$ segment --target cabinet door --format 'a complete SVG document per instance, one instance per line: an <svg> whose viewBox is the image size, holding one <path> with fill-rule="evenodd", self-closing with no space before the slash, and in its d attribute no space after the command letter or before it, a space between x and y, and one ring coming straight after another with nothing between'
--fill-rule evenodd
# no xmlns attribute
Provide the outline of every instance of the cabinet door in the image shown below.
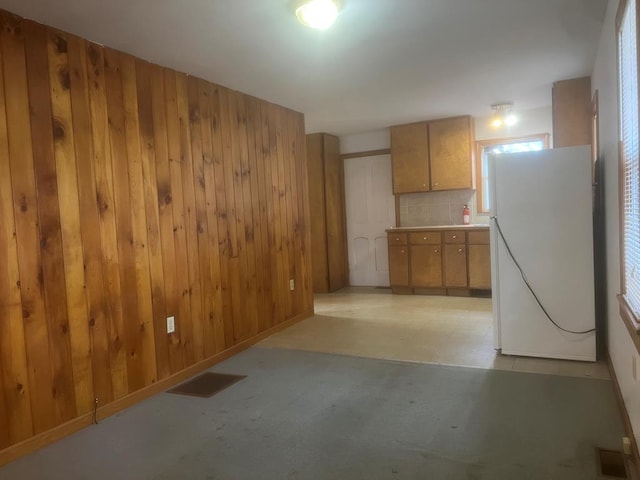
<svg viewBox="0 0 640 480"><path fill-rule="evenodd" d="M391 147L393 178L393 194L429 191L428 136L426 123L418 123L391 127Z"/></svg>
<svg viewBox="0 0 640 480"><path fill-rule="evenodd" d="M574 79L555 82L552 89L553 137L554 148L591 144L592 115L591 88L591 77L583 77Z"/></svg>
<svg viewBox="0 0 640 480"><path fill-rule="evenodd" d="M445 245L445 257L444 261L445 265L445 287L467 287L467 258L465 245L457 245L452 244L448 245Z"/></svg>
<svg viewBox="0 0 640 480"><path fill-rule="evenodd" d="M455 118L433 121L429 123L429 152L431 171L431 190L468 189L473 188L473 174L472 147L473 137L471 117L457 117Z"/></svg>
<svg viewBox="0 0 640 480"><path fill-rule="evenodd" d="M389 245L389 268L390 286L409 286L409 263L408 246Z"/></svg>
<svg viewBox="0 0 640 480"><path fill-rule="evenodd" d="M411 283L412 287L430 287L439 288L443 286L442 275L442 251L440 245L415 245L411 247Z"/></svg>
<svg viewBox="0 0 640 480"><path fill-rule="evenodd" d="M490 245L468 245L469 287L477 289L491 289L491 273L490 250Z"/></svg>

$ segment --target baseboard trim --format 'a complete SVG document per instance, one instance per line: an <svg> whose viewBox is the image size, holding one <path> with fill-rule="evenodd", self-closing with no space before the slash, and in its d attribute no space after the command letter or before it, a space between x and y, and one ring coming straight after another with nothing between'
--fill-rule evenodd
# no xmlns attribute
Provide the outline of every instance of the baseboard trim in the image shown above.
<svg viewBox="0 0 640 480"><path fill-rule="evenodd" d="M619 406L624 427L625 433L631 440L631 450L632 454L630 456L626 456L627 460L627 468L634 470L630 473L632 479L640 479L640 456L633 432L632 424L626 407L622 393L613 365L610 355L607 353L607 361L611 379L614 386L617 402Z"/></svg>
<svg viewBox="0 0 640 480"><path fill-rule="evenodd" d="M290 319L280 323L261 333L181 371L144 388L112 402L97 409L97 417L98 421L115 414L145 399L162 392L207 369L245 350L263 340L271 335L289 327L313 315L313 310L300 314ZM80 416L70 421L0 451L0 467L74 433L84 428L92 425L93 418L92 412Z"/></svg>

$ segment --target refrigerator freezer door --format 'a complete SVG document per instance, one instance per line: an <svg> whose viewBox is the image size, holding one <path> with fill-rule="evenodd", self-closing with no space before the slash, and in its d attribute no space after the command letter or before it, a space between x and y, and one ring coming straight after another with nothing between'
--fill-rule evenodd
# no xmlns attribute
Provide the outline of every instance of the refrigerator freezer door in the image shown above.
<svg viewBox="0 0 640 480"><path fill-rule="evenodd" d="M540 301L554 321L567 330L580 331L591 330L595 325L591 169L590 148L585 146L516 154L502 154L492 159L494 214L515 258ZM596 333L576 334L563 332L548 319L529 290L497 231L494 220L492 225L494 289L497 293L494 308L503 353L508 354L592 361L596 359Z"/></svg>

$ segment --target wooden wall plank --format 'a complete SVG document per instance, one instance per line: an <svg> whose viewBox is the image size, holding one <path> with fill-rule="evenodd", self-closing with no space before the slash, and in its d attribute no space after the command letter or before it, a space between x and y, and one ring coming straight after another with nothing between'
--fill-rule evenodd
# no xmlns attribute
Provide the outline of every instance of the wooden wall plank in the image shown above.
<svg viewBox="0 0 640 480"><path fill-rule="evenodd" d="M91 116L89 99L88 66L86 42L78 37L67 35L71 96L72 116L77 166L77 181L83 262L85 274L87 305L87 316L83 321L89 325L89 347L91 375L93 382L91 394L100 403L109 403L113 398L113 391L111 381L109 347L109 335L106 310L105 280L103 275L99 218L95 180L94 151L91 127ZM78 412L85 412L79 404Z"/></svg>
<svg viewBox="0 0 640 480"><path fill-rule="evenodd" d="M120 55L117 51L105 48L105 73L107 100L107 107L109 118L109 136L111 148L115 211L121 292L121 299L124 321L122 334L124 341L126 356L128 391L135 391L145 386L145 376L140 332L137 323L139 313L137 280L135 274L136 264L135 241L132 224L131 200L129 180L129 167L128 163L122 79L120 63Z"/></svg>
<svg viewBox="0 0 640 480"><path fill-rule="evenodd" d="M93 406L93 384L87 304L87 298L85 292L85 281L84 258L80 224L79 190L77 176L75 141L71 100L71 78L68 54L68 42L65 34L52 30L48 30L47 45L49 65L49 79L53 120L53 128L56 177L59 196L59 209L62 238L63 267L60 274L64 274L61 284L66 286L66 293L69 335L73 386L75 393L75 407L79 415L91 410Z"/></svg>
<svg viewBox="0 0 640 480"><path fill-rule="evenodd" d="M234 313L234 325L235 341L241 341L248 338L250 329L248 300L249 276L247 265L247 253L245 219L248 212L245 212L245 203L243 194L244 162L243 154L246 156L246 144L240 132L241 114L236 92L232 90L227 90L227 100L228 114L226 126L229 130L230 136L229 150L231 154L229 158L230 169L233 176L232 180L234 196L236 231L237 255L232 258L232 292L237 308ZM243 151L243 140L245 146ZM242 296L238 292L243 292Z"/></svg>
<svg viewBox="0 0 640 480"><path fill-rule="evenodd" d="M274 113L276 110L272 104L263 105L263 114L266 114L268 124L269 138L269 164L271 168L272 217L269 222L270 228L271 248L274 252L273 263L272 268L274 272L272 283L275 289L276 293L274 297L274 310L273 317L274 325L280 322L286 316L285 297L286 293L281 286L286 282L285 277L283 259L283 251L281 231L282 231L280 200L281 194L278 177L278 160L277 123Z"/></svg>
<svg viewBox="0 0 640 480"><path fill-rule="evenodd" d="M241 226L243 234L239 236L245 253L243 257L245 261L243 265L245 298L245 320L246 326L243 339L251 338L259 333L258 316L255 236L253 221L253 215L250 155L249 142L247 127L247 118L248 114L244 95L238 92L234 92L237 124L234 130L238 133L239 157L240 163L239 167L243 209Z"/></svg>
<svg viewBox="0 0 640 480"><path fill-rule="evenodd" d="M300 214L301 244L300 254L302 259L302 269L301 273L302 283L302 293L304 300L302 307L302 311L308 311L313 309L313 290L312 267L311 240L311 222L309 192L309 181L307 157L307 145L305 140L304 117L302 114L296 114L297 119L296 123L297 139L298 137L296 158L298 177L297 181L300 194L298 205Z"/></svg>
<svg viewBox="0 0 640 480"><path fill-rule="evenodd" d="M201 341L195 355L200 359L210 356L216 352L215 335L215 326L214 293L210 260L211 254L207 209L205 170L201 106L200 99L199 80L194 77L187 78L189 125L191 141L192 165L192 178L194 190L195 212L195 230L197 242L197 259L200 275L199 281L200 295L193 295L192 301L201 301ZM211 156L209 153L208 161L210 165Z"/></svg>
<svg viewBox="0 0 640 480"><path fill-rule="evenodd" d="M42 284L45 304L50 356L49 361L53 383L51 393L54 399L55 421L57 425L76 417L75 399L70 340L62 238L62 232L55 156L58 152L54 144L63 134L64 127L53 115L52 110L47 53L48 40L46 27L31 23L24 23L26 60L31 121L31 129L38 210L38 220L42 274Z"/></svg>
<svg viewBox="0 0 640 480"><path fill-rule="evenodd" d="M284 314L280 321L290 318L292 310L291 301L291 297L289 289L290 269L290 234L291 224L288 210L289 204L289 190L286 181L285 152L286 144L283 117L283 112L272 104L271 110L276 122L277 162L277 186L279 193L280 215L281 227L277 235L280 237L281 261L281 277L279 287L283 292L283 310Z"/></svg>
<svg viewBox="0 0 640 480"><path fill-rule="evenodd" d="M211 99L213 92L211 86L205 81L197 80L199 108L199 117L201 129L202 151L202 165L204 204L199 207L199 221L206 222L207 239L201 238L205 244L201 249L201 255L207 253L209 265L208 278L203 280L203 290L211 288L211 299L207 296L203 301L208 309L211 301L213 305L213 310L205 320L205 337L208 341L204 344L206 357L225 349L225 337L223 315L223 296L221 276L220 250L219 246L220 238L217 213L218 207L216 195L216 178L214 164L216 160L213 150L213 140L212 123L214 119L211 112ZM209 337L213 334L213 344ZM199 161L196 166L200 168ZM204 209L204 220L202 215Z"/></svg>
<svg viewBox="0 0 640 480"><path fill-rule="evenodd" d="M264 244L266 229L266 202L264 184L261 180L264 176L264 155L262 146L261 115L258 99L250 96L247 100L247 124L250 167L251 191L253 218L253 231L256 261L257 305L258 316L256 326L258 331L262 331L268 328L270 319L268 314L270 306L268 300L269 273L265 259L266 255Z"/></svg>
<svg viewBox="0 0 640 480"><path fill-rule="evenodd" d="M168 145L167 119L165 85L165 71L159 67L151 66L151 87L156 173L156 181L158 196L160 229L162 256L165 285L165 307L167 316L176 316L179 311L179 288L177 278L177 273L173 211L173 196ZM179 333L180 325L176 325L176 333L165 335L165 343L161 345L168 350L168 355L170 372L174 373L182 369L182 356Z"/></svg>
<svg viewBox="0 0 640 480"><path fill-rule="evenodd" d="M180 161L184 200L184 221L186 244L185 258L188 269L188 296L190 307L191 346L187 350L188 355L186 359L187 365L192 365L204 358L204 343L203 339L204 329L202 322L203 307L202 302L202 291L200 283L200 265L198 255L198 231L196 213L196 205L190 122L187 76L179 73L176 78L177 99L180 145Z"/></svg>
<svg viewBox="0 0 640 480"><path fill-rule="evenodd" d="M138 312L136 317L131 319L131 331L135 333L133 344L137 355L139 354L145 387L153 383L157 380L152 295L151 291L150 268L148 249L147 221L142 163L142 154L138 113L137 82L135 59L128 55L120 54L119 62L120 68L124 111L126 150L129 186L129 207L131 211L134 256L135 277L138 305ZM129 348L130 354L134 351Z"/></svg>
<svg viewBox="0 0 640 480"><path fill-rule="evenodd" d="M0 47L0 117L0 265L4 266L0 271L0 375L3 379L1 392L4 411L2 426L6 429L2 441L3 446L19 442L32 436L34 427L31 412L31 396L28 373L20 287L20 273L18 263L18 249L16 241L16 226L13 209L14 205L13 188L11 178L9 137L7 129L7 111L5 97L5 75L12 73L5 73L4 48ZM0 16L0 25L4 31L6 19ZM4 38L0 32L0 42Z"/></svg>
<svg viewBox="0 0 640 480"><path fill-rule="evenodd" d="M34 429L35 434L51 428L56 424L55 406L52 398L53 382L50 366L49 337L44 301L42 264L41 260L36 187L32 141L26 66L22 25L15 17L3 14L1 18L0 40L2 44L9 152L18 256L19 278L28 366L29 383Z"/></svg>
<svg viewBox="0 0 640 480"><path fill-rule="evenodd" d="M277 254L275 246L273 223L274 219L271 162L271 156L269 142L269 122L264 102L259 102L257 109L258 121L260 125L259 133L261 145L262 159L259 172L262 195L261 203L263 207L264 223L262 230L263 242L263 248L265 252L265 281L267 282L265 308L266 324L269 328L275 324L276 312L277 284Z"/></svg>
<svg viewBox="0 0 640 480"><path fill-rule="evenodd" d="M124 333L124 313L121 298L122 287L120 279L119 254L117 231L112 157L106 91L106 71L104 63L104 48L94 44L88 44L87 48L90 109L92 143L94 151L93 158L96 189L96 199L99 215L103 275L106 298L105 309L108 336L110 373L113 399L119 399L128 393L127 356Z"/></svg>
<svg viewBox="0 0 640 480"><path fill-rule="evenodd" d="M289 183L291 186L291 213L292 217L293 251L294 252L293 277L295 280L295 288L293 292L294 300L294 315L302 309L303 299L302 281L301 277L302 263L301 251L302 249L302 240L300 226L300 216L299 207L300 203L297 171L298 167L296 160L298 152L297 146L300 142L300 138L299 133L296 127L297 117L291 112L287 112L287 130L289 134L290 149L289 154Z"/></svg>
<svg viewBox="0 0 640 480"><path fill-rule="evenodd" d="M189 277L185 228L185 212L181 162L181 150L177 95L176 72L165 69L164 72L169 164L172 198L174 239L176 259L176 284L178 288L178 310L176 314L176 330L175 337L180 340L178 346L182 356L179 371L193 361L192 340L193 333L189 289Z"/></svg>
<svg viewBox="0 0 640 480"><path fill-rule="evenodd" d="M10 434L9 418L5 398L5 394L4 379L2 375L0 375L0 449L6 448L11 445ZM4 371L2 358L0 355L0 373Z"/></svg>
<svg viewBox="0 0 640 480"><path fill-rule="evenodd" d="M220 268L220 277L222 297L222 303L225 344L227 348L233 345L235 336L234 331L232 287L230 279L230 260L233 254L234 246L231 241L232 228L236 225L229 215L230 211L227 207L227 196L230 191L226 189L227 178L225 162L225 140L222 135L223 121L223 101L224 89L220 87L212 87L210 91L211 109L211 128L213 144L213 160L216 207L216 214L218 226L218 237Z"/></svg>
<svg viewBox="0 0 640 480"><path fill-rule="evenodd" d="M228 258L228 271L229 293L231 300L231 306L233 327L229 330L233 335L232 343L236 343L243 338L245 330L242 320L244 316L244 297L242 293L240 252L241 246L240 238L242 231L237 228L242 220L242 202L238 164L234 162L235 157L233 142L238 140L231 122L236 111L233 102L233 94L230 90L219 88L219 101L222 142L222 152L224 168L224 191L226 195L228 240L227 252Z"/></svg>
<svg viewBox="0 0 640 480"><path fill-rule="evenodd" d="M136 65L139 124L141 143L140 156L142 171L144 198L147 226L147 243L149 259L153 317L153 328L156 362L157 378L161 379L170 375L171 371L169 361L169 344L166 329L167 308L165 294L165 284L160 224L158 188L157 184L155 135L151 76L152 70L148 63L137 60Z"/></svg>

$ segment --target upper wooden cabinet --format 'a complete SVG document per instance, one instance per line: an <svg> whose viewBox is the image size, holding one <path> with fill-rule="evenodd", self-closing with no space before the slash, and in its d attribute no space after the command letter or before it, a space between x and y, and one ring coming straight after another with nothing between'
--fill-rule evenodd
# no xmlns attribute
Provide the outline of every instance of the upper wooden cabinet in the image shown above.
<svg viewBox="0 0 640 480"><path fill-rule="evenodd" d="M430 185L428 151L428 143L427 122L418 123L391 127L391 142L393 177L393 194L430 191Z"/></svg>
<svg viewBox="0 0 640 480"><path fill-rule="evenodd" d="M429 122L429 152L431 171L431 190L473 189L473 167L472 146L474 137L472 120L470 116L465 116Z"/></svg>
<svg viewBox="0 0 640 480"><path fill-rule="evenodd" d="M393 171L393 194L421 192L436 190L467 189L473 188L473 124L471 116L464 116L391 127L391 148Z"/></svg>
<svg viewBox="0 0 640 480"><path fill-rule="evenodd" d="M553 113L553 140L554 148L591 144L592 113L591 92L591 77L585 77L574 79L554 82L552 93Z"/></svg>

